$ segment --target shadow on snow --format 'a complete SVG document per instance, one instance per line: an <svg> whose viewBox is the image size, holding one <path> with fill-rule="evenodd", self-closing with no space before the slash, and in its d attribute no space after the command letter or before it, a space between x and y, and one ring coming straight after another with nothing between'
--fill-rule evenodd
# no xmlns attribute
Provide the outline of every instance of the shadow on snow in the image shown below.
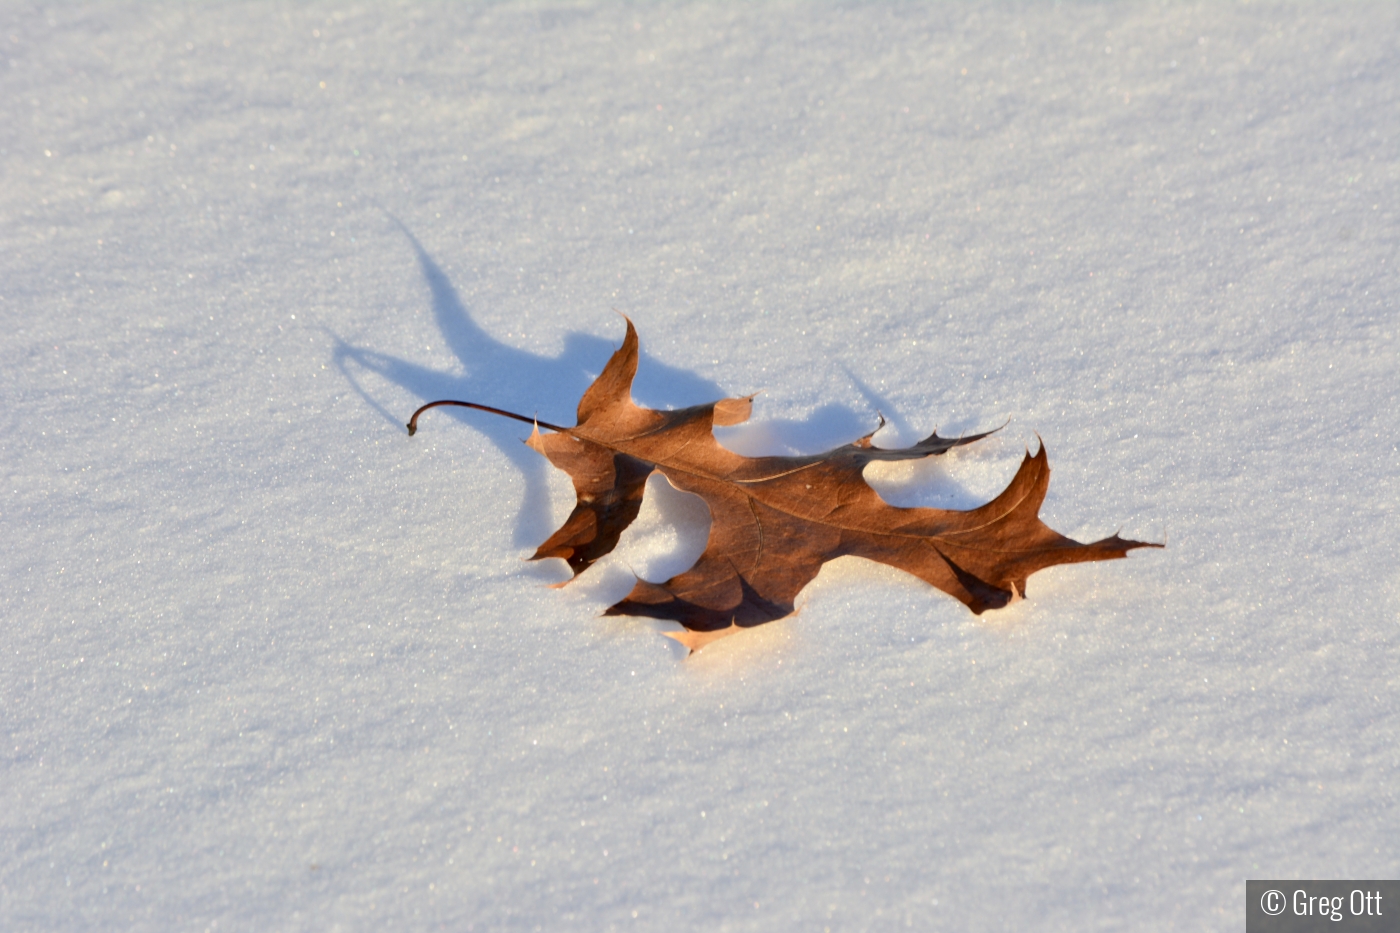
<svg viewBox="0 0 1400 933"><path fill-rule="evenodd" d="M579 399L617 346L610 340L576 331L567 333L563 352L554 358L531 353L496 340L477 325L446 274L407 227L390 215L413 249L430 294L435 324L457 360L456 371L442 371L348 342L334 333L333 363L358 395L385 419L401 430L409 412L391 412L360 383L359 372L367 371L389 380L425 402L441 399L461 399L540 416L542 420L570 425ZM761 420L717 431L725 446L747 455L816 453L848 442L873 428L876 412L858 413L843 405L825 405L802 420ZM452 409L432 412L432 418L454 417L484 434L519 470L525 482L524 501L512 536L516 547L533 547L553 530L546 475L547 461L522 443L522 425L484 413ZM634 389L639 401L657 409L707 403L729 394L711 381L661 362L642 350ZM902 435L914 436L885 399L847 370L846 374L873 409L885 411Z"/></svg>

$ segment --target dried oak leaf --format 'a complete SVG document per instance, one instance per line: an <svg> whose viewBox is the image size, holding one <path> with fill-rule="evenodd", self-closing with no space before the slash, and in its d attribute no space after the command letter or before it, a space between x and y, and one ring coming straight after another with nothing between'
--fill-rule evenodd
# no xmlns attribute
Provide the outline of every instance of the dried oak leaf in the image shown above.
<svg viewBox="0 0 1400 933"><path fill-rule="evenodd" d="M577 426L540 433L538 422L527 443L572 477L578 503L564 525L537 549L531 559L564 558L576 576L611 550L638 512L647 478L657 469L677 488L701 496L713 518L705 550L692 568L660 584L639 579L630 594L605 612L678 621L685 631L665 633L694 651L723 636L792 614L796 596L827 561L851 554L903 569L962 601L975 613L1000 607L1025 594L1026 578L1037 570L1059 564L1120 558L1136 547L1161 547L1116 536L1083 545L1052 530L1037 517L1048 486L1049 469L1043 442L1037 454L1027 453L1010 485L991 502L970 511L894 507L883 501L861 476L868 462L925 458L977 440L987 434L948 439L934 434L907 449L874 448L869 435L820 455L748 458L725 449L713 437L712 426L742 423L750 416L751 396L666 412L639 407L629 396L638 361L638 337L629 319L625 341L578 403Z"/></svg>

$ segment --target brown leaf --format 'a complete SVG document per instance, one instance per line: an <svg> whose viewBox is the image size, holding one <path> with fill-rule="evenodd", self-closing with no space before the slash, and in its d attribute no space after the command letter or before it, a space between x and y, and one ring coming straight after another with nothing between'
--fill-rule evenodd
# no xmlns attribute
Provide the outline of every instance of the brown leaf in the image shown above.
<svg viewBox="0 0 1400 933"><path fill-rule="evenodd" d="M983 438L987 433L945 440L935 433L911 447L891 450L873 447L870 435L817 456L748 458L724 449L713 436L712 426L746 421L752 396L672 411L644 409L630 399L638 358L638 337L629 319L624 343L580 400L576 426L541 434L538 424L527 443L571 476L579 500L569 519L532 556L564 558L576 576L614 548L621 533L637 516L648 475L659 469L675 487L702 497L713 518L706 548L692 568L660 584L639 579L628 597L606 610L609 615L645 616L679 622L686 630L669 634L693 651L718 638L791 614L796 596L827 561L850 554L901 568L960 600L975 613L1000 607L1025 594L1026 578L1035 571L1059 564L1120 558L1133 548L1162 546L1112 537L1085 545L1054 532L1037 518L1050 473L1043 442L1037 454L1027 453L1010 485L991 502L970 511L894 507L883 501L861 476L868 462L925 458Z"/></svg>
<svg viewBox="0 0 1400 933"><path fill-rule="evenodd" d="M802 457L747 458L720 447L711 430L715 423L733 424L748 418L749 398L666 412L638 407L629 395L638 360L638 336L629 320L625 340L578 405L578 426L566 432L531 435L530 444L573 478L579 501L572 516L533 556L565 558L576 574L613 549L622 530L636 517L647 475L656 467L679 489L699 495L711 510L712 524L706 548L694 567L660 584L639 580L629 596L606 611L611 615L637 615L677 621L687 630L674 636L693 651L716 638L791 614L796 596L828 560L851 554L895 566L958 598L977 614L1025 595L1027 576L1055 564L1116 558L1146 544L1113 537L1085 545L1056 533L1037 518L1050 478L1045 449L1027 455L1010 485L992 502L970 511L894 507L884 502L862 477L863 468L873 460L904 460L936 455L987 435L944 440L935 433L912 447L892 451L875 448L870 435L824 454Z"/></svg>

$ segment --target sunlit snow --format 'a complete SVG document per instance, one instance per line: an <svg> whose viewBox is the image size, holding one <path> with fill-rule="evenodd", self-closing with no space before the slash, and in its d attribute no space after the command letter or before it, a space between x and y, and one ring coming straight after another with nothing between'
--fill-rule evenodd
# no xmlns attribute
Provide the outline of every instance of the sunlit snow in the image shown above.
<svg viewBox="0 0 1400 933"><path fill-rule="evenodd" d="M1395 878L1400 870L1400 277L1400 6L1389 3L463 4L48 3L0 7L0 493L0 930L35 930L1242 930L1245 878ZM811 453L851 440L888 418L882 445L1008 426L936 463L872 468L870 480L897 504L966 508L995 494L1041 438L1055 470L1042 517L1066 535L1166 541L1166 550L1037 573L1025 601L982 617L900 571L848 558L828 566L799 599L799 615L717 643L690 659L649 620L599 617L641 574L675 574L703 547L705 509L654 480L646 509L617 552L562 590L563 566L523 561L572 507L569 481L521 443L528 427L474 412L432 411L411 440L402 422L424 400L460 397L564 423L624 332L618 311L637 322L643 353L635 397L658 408L756 392L754 424L725 432L733 449Z"/></svg>

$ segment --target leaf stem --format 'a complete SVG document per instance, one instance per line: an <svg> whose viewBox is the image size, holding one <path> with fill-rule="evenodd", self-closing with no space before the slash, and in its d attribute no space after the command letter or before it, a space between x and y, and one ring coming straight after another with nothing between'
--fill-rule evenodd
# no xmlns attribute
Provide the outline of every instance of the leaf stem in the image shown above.
<svg viewBox="0 0 1400 933"><path fill-rule="evenodd" d="M570 429L500 409L471 402L455 400L438 400L423 405L414 412L406 426L410 436L416 435L418 418L424 412L429 409L442 406L453 406L469 408L486 412L560 432L568 432Z"/></svg>

